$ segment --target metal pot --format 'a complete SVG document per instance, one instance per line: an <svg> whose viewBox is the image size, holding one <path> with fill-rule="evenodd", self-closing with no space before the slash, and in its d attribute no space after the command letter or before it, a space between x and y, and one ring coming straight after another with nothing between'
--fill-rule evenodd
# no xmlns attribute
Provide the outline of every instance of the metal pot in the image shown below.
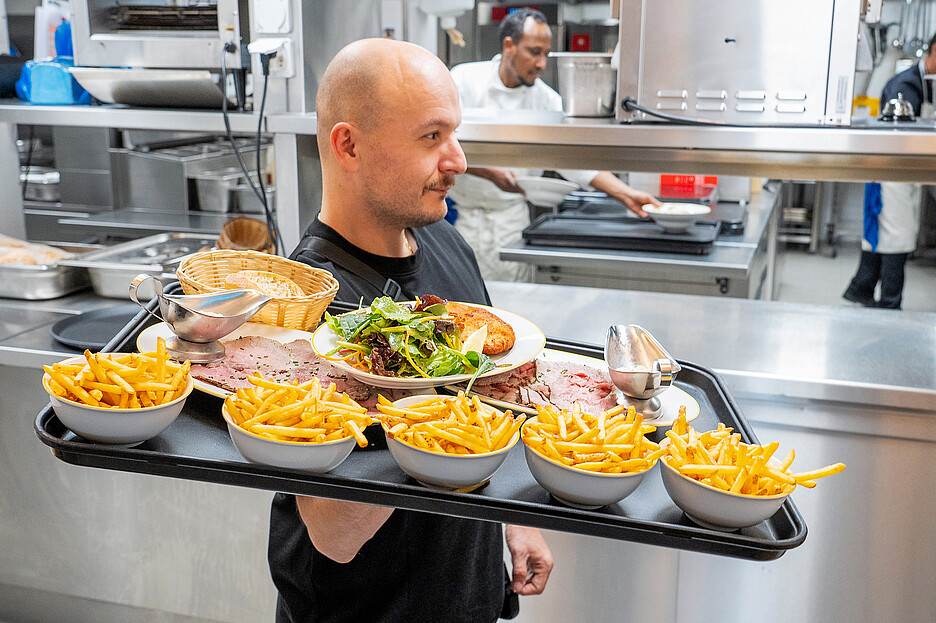
<svg viewBox="0 0 936 623"><path fill-rule="evenodd" d="M913 108L911 103L903 99L902 93L898 93L897 97L886 102L880 119L884 121L915 121L915 116Z"/></svg>
<svg viewBox="0 0 936 623"><path fill-rule="evenodd" d="M559 91L563 102L563 109L566 115L576 117L608 117L613 115L615 108L614 102L616 89L616 71L611 64L611 53L560 52L550 54L557 59Z"/></svg>

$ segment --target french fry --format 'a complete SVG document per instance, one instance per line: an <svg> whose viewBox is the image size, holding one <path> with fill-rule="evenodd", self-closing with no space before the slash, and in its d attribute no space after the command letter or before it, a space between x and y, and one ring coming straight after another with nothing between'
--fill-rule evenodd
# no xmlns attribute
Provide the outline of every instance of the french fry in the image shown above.
<svg viewBox="0 0 936 623"><path fill-rule="evenodd" d="M700 434L687 424L682 410L667 435L667 443L663 445L664 461L685 476L707 485L735 494L759 496L771 496L791 493L796 486L815 487L815 479L836 474L845 469L845 464L838 463L807 472L793 473L789 470L796 454L792 449L781 462L773 458L779 447L778 441L763 445L747 444L741 441L741 436L720 422L717 429Z"/></svg>
<svg viewBox="0 0 936 623"><path fill-rule="evenodd" d="M320 443L353 437L359 446L365 447L368 442L362 431L373 422L366 409L341 392L337 392L334 382L323 388L317 378L301 384L273 382L256 373L247 378L254 387L239 390L225 399L224 409L235 425L255 435L269 439L300 443Z"/></svg>
<svg viewBox="0 0 936 623"><path fill-rule="evenodd" d="M578 404L574 403L572 409L560 411L551 405L537 407L537 420L528 422L522 429L524 443L542 456L565 465L586 471L606 473L627 473L643 471L650 468L662 454L660 446L646 438L647 433L655 431L655 427L643 423L642 416L633 409L619 406L595 415L583 412Z"/></svg>
<svg viewBox="0 0 936 623"><path fill-rule="evenodd" d="M515 435L524 421L526 416L515 418L510 410L503 412L482 402L476 397L469 399L462 391L456 396L433 396L404 408L394 406L391 402L382 396L378 397L377 409L382 413L381 419L389 436L404 443L433 452L451 454L482 454L502 450Z"/></svg>
<svg viewBox="0 0 936 623"><path fill-rule="evenodd" d="M188 362L180 364L169 359L166 353L165 340L158 338L156 351L142 354L112 353L94 353L84 350L84 363L60 363L43 367L48 377L45 382L52 393L64 400L102 408L114 408L121 409L160 406L182 396L186 388L190 366Z"/></svg>

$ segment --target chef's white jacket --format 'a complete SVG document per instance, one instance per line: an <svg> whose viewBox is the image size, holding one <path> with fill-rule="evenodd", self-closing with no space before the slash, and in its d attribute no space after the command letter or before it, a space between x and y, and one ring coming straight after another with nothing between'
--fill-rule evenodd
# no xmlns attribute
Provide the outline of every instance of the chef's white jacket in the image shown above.
<svg viewBox="0 0 936 623"><path fill-rule="evenodd" d="M508 243L520 239L522 230L529 224L529 211L523 194L503 192L491 181L468 174L459 176L449 195L456 204L458 215L455 226L473 248L485 279L510 280L523 280L528 278L531 269L523 264L498 261L498 249ZM451 73L458 89L462 109L485 109L490 111L517 110L562 111L562 100L558 93L538 78L532 86L505 87L498 74L501 56L497 55L492 60L462 64L452 68ZM560 175L588 189L598 170L560 170ZM516 176L541 176L543 169L511 168Z"/></svg>

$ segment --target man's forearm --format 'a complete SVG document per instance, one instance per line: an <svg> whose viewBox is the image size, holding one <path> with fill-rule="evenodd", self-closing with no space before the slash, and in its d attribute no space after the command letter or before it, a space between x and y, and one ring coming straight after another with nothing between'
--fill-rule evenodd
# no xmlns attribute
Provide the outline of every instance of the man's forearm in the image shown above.
<svg viewBox="0 0 936 623"><path fill-rule="evenodd" d="M389 518L394 509L385 507L353 502L301 496L296 496L298 510L313 544L318 551L335 562L344 563L350 562L361 548Z"/></svg>

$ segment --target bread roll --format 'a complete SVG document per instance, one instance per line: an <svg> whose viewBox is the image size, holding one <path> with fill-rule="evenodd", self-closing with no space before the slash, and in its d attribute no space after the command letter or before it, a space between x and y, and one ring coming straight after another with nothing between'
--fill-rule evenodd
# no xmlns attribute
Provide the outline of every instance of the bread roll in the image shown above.
<svg viewBox="0 0 936 623"><path fill-rule="evenodd" d="M273 298L301 297L306 295L294 281L271 272L251 270L246 270L229 274L225 279L225 287L229 289L253 289Z"/></svg>

